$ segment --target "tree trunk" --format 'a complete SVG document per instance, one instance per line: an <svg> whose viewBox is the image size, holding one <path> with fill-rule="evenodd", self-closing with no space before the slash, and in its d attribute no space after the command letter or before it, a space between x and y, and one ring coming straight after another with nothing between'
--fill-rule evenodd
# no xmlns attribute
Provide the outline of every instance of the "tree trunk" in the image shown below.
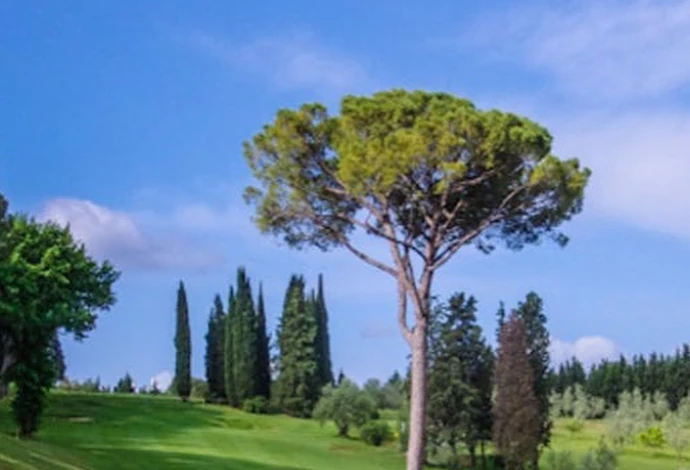
<svg viewBox="0 0 690 470"><path fill-rule="evenodd" d="M424 461L424 442L426 410L427 366L427 327L426 320L418 317L411 339L412 358L411 377L411 388L409 432L407 459L407 470L422 470Z"/></svg>
<svg viewBox="0 0 690 470"><path fill-rule="evenodd" d="M480 442L480 449L482 464L482 469L486 470L487 466L485 448L485 443L483 439Z"/></svg>

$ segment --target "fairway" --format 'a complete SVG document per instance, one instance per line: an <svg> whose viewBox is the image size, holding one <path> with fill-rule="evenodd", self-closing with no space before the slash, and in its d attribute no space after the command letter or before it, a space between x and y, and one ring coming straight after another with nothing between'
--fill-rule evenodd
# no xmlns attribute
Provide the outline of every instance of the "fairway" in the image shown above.
<svg viewBox="0 0 690 470"><path fill-rule="evenodd" d="M10 436L13 429L6 400L0 406L0 469L61 469L65 470L108 469L219 469L242 470L349 470L404 469L404 457L392 444L382 448L369 447L355 439L338 439L332 425L321 427L317 422L280 416L251 415L225 407L195 403L182 403L176 398L150 396L52 393L43 428L34 440L20 441ZM619 468L626 470L678 469L679 465L670 449L652 450L632 446L621 455ZM584 430L573 435L557 424L554 435L554 448L571 451L578 457L596 444L604 426L604 422L588 422Z"/></svg>

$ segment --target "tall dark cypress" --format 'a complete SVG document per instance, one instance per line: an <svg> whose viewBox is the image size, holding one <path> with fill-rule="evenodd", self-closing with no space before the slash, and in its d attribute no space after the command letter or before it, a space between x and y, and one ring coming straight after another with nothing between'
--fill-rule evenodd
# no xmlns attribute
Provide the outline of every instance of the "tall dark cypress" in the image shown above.
<svg viewBox="0 0 690 470"><path fill-rule="evenodd" d="M316 336L316 351L318 366L319 385L322 387L329 384L333 384L334 380L332 366L330 347L330 339L328 327L328 314L326 306L323 284L323 276L320 274L318 278L318 288L315 300L315 308L317 329Z"/></svg>
<svg viewBox="0 0 690 470"><path fill-rule="evenodd" d="M177 315L175 342L176 354L176 368L175 381L177 393L183 401L187 401L191 392L191 339L189 323L189 316L186 293L183 282L180 280L177 296Z"/></svg>
<svg viewBox="0 0 690 470"><path fill-rule="evenodd" d="M266 399L270 399L271 382L269 338L267 334L266 321L266 317L262 287L260 283L257 304L257 350L256 391L256 395L265 397Z"/></svg>
<svg viewBox="0 0 690 470"><path fill-rule="evenodd" d="M316 356L314 349L314 342L316 335L316 324L314 310L308 307L304 293L304 279L300 276L291 276L277 333L279 352L278 368L279 372L276 389L278 402L285 413L293 416L306 417L310 416L318 396L318 384Z"/></svg>
<svg viewBox="0 0 690 470"><path fill-rule="evenodd" d="M220 295L216 295L214 301L214 305L210 312L208 324L208 331L206 337L206 348L205 363L209 397L211 401L222 401L226 399L225 394L224 367L223 368L224 350L224 345L225 313Z"/></svg>
<svg viewBox="0 0 690 470"><path fill-rule="evenodd" d="M235 383L234 358L234 347L233 342L235 323L235 297L232 285L230 288L228 302L228 309L224 324L223 347L223 363L225 390L226 397L230 406L237 406L239 402L236 391Z"/></svg>

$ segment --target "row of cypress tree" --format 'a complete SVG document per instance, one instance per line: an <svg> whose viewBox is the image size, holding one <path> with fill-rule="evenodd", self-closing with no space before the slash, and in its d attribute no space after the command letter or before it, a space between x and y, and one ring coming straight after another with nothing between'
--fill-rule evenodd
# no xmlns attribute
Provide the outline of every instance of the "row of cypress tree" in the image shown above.
<svg viewBox="0 0 690 470"><path fill-rule="evenodd" d="M267 400L273 398L273 403L283 412L296 416L309 416L319 398L322 387L333 382L328 321L323 284L323 276L319 276L317 289L307 293L304 277L294 275L290 278L276 337L275 347L277 355L272 362L270 338L267 331L265 303L261 284L255 303L250 280L244 267L239 267L235 285L230 287L226 307L219 294L215 296L209 318L206 336L205 367L209 401L226 403L236 407L244 404L246 400L261 397ZM186 294L181 282L178 290L176 344L177 353L175 387L179 396L187 400L191 390L189 322ZM272 369L277 379L272 381Z"/></svg>

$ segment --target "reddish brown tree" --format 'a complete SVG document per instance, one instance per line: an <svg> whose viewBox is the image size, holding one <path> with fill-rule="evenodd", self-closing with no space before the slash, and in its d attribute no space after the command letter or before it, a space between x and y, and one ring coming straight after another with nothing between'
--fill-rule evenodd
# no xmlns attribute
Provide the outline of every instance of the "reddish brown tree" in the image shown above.
<svg viewBox="0 0 690 470"><path fill-rule="evenodd" d="M539 405L534 388L533 370L530 364L525 328L519 317L514 312L500 330L498 356L494 377L496 394L493 411L494 418L493 439L497 451L504 459L508 470L523 470L527 463L537 461L541 427L540 422Z"/></svg>

